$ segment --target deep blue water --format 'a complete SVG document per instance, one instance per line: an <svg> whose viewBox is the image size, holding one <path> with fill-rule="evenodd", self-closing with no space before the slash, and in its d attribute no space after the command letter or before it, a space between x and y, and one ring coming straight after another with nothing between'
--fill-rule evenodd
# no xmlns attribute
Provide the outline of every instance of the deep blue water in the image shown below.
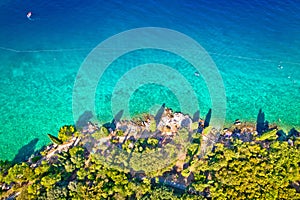
<svg viewBox="0 0 300 200"><path fill-rule="evenodd" d="M93 47L101 41L114 34L133 28L152 26L163 27L177 30L190 36L198 41L209 51L213 50L219 53L226 52L228 48L232 54L242 56L257 56L274 59L273 52L279 53L283 56L292 50L296 52L299 45L299 3L292 1L279 2L275 1L253 1L249 2L239 1L226 2L222 1L202 1L190 3L182 1L168 2L170 1L153 1L146 3L137 1L115 2L90 1L85 3L78 1L53 1L49 2L37 1L22 1L18 2L9 2L1 6L1 45L18 49L31 49L42 48L45 44L48 48ZM33 14L34 23L27 20L26 15L30 10ZM268 50L268 55L259 55L265 50ZM245 51L240 53L241 45Z"/></svg>
<svg viewBox="0 0 300 200"><path fill-rule="evenodd" d="M300 1L194 1L96 1L92 0L86 1L69 0L65 1L11 1L7 0L0 3L0 70L1 111L0 124L0 159L12 159L19 149L35 138L39 139L37 147L49 143L46 133L55 134L61 125L72 123L72 91L77 71L90 51L102 41L115 34L130 29L144 27L160 27L172 29L183 33L194 39L206 49L218 67L224 81L227 100L226 122L231 122L236 118L254 122L259 108L263 108L269 121L278 123L289 128L293 126L300 127ZM165 89L151 85L147 88L144 86L133 95L130 106L133 114L146 111L165 102L176 110L179 104ZM111 92L121 74L117 74L115 69L131 63L139 64L139 61L131 62L136 55L128 57L112 66L113 73L107 72L106 81L99 86L97 108L98 115L103 121L111 119L110 113L106 111ZM183 74L194 87L204 88L198 98L203 100L200 104L201 115L204 116L210 106L210 98L206 99L208 92L193 75L187 75L191 72L188 68ZM173 57L155 58L159 55L153 55L153 59L175 66ZM26 15L31 10L33 20L27 20ZM279 70L278 65L284 67Z"/></svg>

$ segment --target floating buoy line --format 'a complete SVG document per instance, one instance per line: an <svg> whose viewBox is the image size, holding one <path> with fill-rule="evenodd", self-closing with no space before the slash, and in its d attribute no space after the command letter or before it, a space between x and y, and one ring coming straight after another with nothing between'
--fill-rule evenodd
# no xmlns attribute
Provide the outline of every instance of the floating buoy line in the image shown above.
<svg viewBox="0 0 300 200"><path fill-rule="evenodd" d="M18 53L31 53L50 52L63 52L82 51L90 51L94 49L94 47L92 48L71 48L53 49L38 49L20 50L12 48L8 48L6 47L0 46L0 49L7 51ZM300 63L299 62L281 61L277 61L266 59L257 58L253 57L242 56L227 54L222 54L214 52L208 52L208 54L213 55L219 56L236 58L246 60L258 61L265 62L278 63L283 64L283 63L287 64L300 65Z"/></svg>

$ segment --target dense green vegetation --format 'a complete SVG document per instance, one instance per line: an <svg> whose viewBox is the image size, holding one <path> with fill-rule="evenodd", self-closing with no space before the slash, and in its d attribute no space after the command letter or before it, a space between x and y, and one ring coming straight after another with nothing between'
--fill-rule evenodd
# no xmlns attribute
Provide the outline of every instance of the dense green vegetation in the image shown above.
<svg viewBox="0 0 300 200"><path fill-rule="evenodd" d="M211 196L215 199L300 199L299 187L297 193L295 185L299 185L300 177L299 164L300 166L300 153L299 146L290 146L287 142L273 141L269 143L267 148L262 148L261 144L253 142L248 143L244 143L237 139L233 144L232 148L227 148L221 143L216 144L214 151L201 160L193 162L195 180L191 186L198 191L209 190Z"/></svg>
<svg viewBox="0 0 300 200"><path fill-rule="evenodd" d="M45 156L50 153L45 150L38 153L27 162L17 163L0 161L0 197L5 198L17 194L15 199L211 199L300 199L300 141L299 132L293 130L288 134L282 135L282 131L272 130L254 136L250 142L244 142L238 137L226 137L222 134L212 150L202 158L200 150L204 138L213 128L208 126L202 133L194 133L188 145L184 142L190 132L185 129L180 129L176 137L165 146L161 146L161 141L153 136L135 139L131 138L119 144L119 139L124 133L118 129L110 140L110 145L98 149L99 153L92 153L83 141L76 146L71 146L64 151L54 152L50 159ZM80 137L84 142L86 137L91 137L96 141L110 134L106 128L102 127L93 134L85 136L81 134L72 126L65 126L60 129L57 137L49 135L52 142L61 147L69 143L71 139ZM180 171L175 171L177 160L168 160L164 155L172 156L179 149L185 149L183 161L184 166ZM175 177L174 181L181 180L180 186L174 186L164 179L167 175ZM104 161L101 155L107 151L111 152ZM151 122L151 133L155 131L155 123Z"/></svg>

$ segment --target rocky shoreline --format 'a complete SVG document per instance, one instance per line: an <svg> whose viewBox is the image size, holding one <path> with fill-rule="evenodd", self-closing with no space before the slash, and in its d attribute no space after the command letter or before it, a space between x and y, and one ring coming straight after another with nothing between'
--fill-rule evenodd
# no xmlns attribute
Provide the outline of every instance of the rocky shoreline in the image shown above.
<svg viewBox="0 0 300 200"><path fill-rule="evenodd" d="M287 135L274 124L269 124L263 117L261 110L258 115L258 120L256 124L246 123L237 119L230 127L219 130L209 126L209 120L205 119L194 120L188 115L176 112L164 107L157 116L145 115L137 119L127 120L113 119L112 122L101 125L89 121L82 125L77 131L73 125L61 127L58 136L48 135L53 143L30 157L30 159L24 163L34 170L38 169L45 165L56 166L63 160L70 156L70 151L80 148L83 153L81 159L85 166L90 166L93 159L97 158L100 159L104 158L104 163L113 162L108 167L116 168L127 173L141 180L148 179L155 184L164 184L170 187L180 190L185 190L194 182L194 163L206 158L207 153L214 151L216 143L230 149L234 146L237 140L247 144L251 143L260 145L264 148L269 148L272 141L277 140L282 141L286 141L289 146L299 145L300 133L293 128ZM167 151L170 146L173 148L167 155L176 154L173 164L156 166L159 161L154 159L153 156ZM0 183L0 189L10 195L10 199L14 199L19 195L20 191L10 192L17 184L13 182L9 183ZM147 160L154 165L146 169L141 168L140 162L147 162ZM134 156L147 156L151 155L150 160L139 158L136 162ZM194 189L189 188L188 193L201 194ZM158 157L159 160L164 157ZM186 138L182 137L186 134Z"/></svg>

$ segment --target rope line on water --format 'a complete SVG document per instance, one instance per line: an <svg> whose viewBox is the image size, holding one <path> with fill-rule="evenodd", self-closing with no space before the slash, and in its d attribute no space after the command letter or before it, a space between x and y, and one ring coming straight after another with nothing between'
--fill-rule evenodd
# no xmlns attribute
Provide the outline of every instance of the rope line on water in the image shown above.
<svg viewBox="0 0 300 200"><path fill-rule="evenodd" d="M265 62L269 62L283 64L281 63L289 64L300 65L300 63L296 62L282 61L282 60L278 62L278 61L266 59L257 58L253 57L240 56L227 54L221 54L213 52L207 52L210 54L219 56L230 57L242 59L247 60L253 60Z"/></svg>
<svg viewBox="0 0 300 200"><path fill-rule="evenodd" d="M68 52L75 51L90 51L94 49L94 47L92 48L71 48L53 49L44 49L26 50L19 50L11 48L8 48L0 46L0 49L7 51L18 53L31 53L50 52L65 52L70 51ZM208 52L208 54L219 56L236 58L240 59L249 60L259 61L266 62L277 63L281 64L283 63L287 64L300 65L300 63L298 62L282 61L278 61L266 59L257 58L253 57L242 56L227 54L222 54L214 52Z"/></svg>
<svg viewBox="0 0 300 200"><path fill-rule="evenodd" d="M94 49L92 48L78 48L62 49L44 49L28 50L20 50L9 48L4 47L0 47L0 49L13 52L18 53L31 53L48 52L57 52L74 51L84 51Z"/></svg>

